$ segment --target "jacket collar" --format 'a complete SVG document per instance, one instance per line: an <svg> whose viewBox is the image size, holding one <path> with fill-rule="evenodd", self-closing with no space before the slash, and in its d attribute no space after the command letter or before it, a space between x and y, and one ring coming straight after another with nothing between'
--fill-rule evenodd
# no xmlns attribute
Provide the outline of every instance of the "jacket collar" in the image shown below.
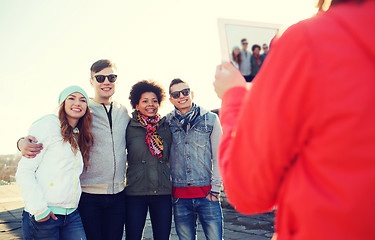
<svg viewBox="0 0 375 240"><path fill-rule="evenodd" d="M167 117L167 121L170 121L175 118L176 111L175 107L171 112L167 114L166 119ZM208 113L209 111L205 109L200 106L199 105L200 109L200 114L199 116L201 117Z"/></svg>

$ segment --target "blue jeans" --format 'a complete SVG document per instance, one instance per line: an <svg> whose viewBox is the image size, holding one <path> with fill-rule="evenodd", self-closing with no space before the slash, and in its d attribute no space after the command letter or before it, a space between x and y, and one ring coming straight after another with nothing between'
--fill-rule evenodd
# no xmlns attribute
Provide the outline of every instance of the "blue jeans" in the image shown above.
<svg viewBox="0 0 375 240"><path fill-rule="evenodd" d="M115 194L94 194L82 193L80 200L78 209L80 213L86 234L88 240L121 240L124 232L125 214L126 214L125 203L125 191Z"/></svg>
<svg viewBox="0 0 375 240"><path fill-rule="evenodd" d="M22 226L24 235L24 239L29 240L37 239L52 240L86 240L86 238L81 219L78 211L77 210L69 215L54 215L59 219L55 220L50 217L47 221L41 222L37 222L34 216L23 210L22 221Z"/></svg>
<svg viewBox="0 0 375 240"><path fill-rule="evenodd" d="M180 198L173 198L173 204L174 218L176 230L178 236L180 240L196 240L197 216L201 224L207 240L221 240L223 231L223 220L221 206L219 201L211 201L204 197L202 198L194 198L190 199Z"/></svg>
<svg viewBox="0 0 375 240"><path fill-rule="evenodd" d="M127 206L126 214L127 212L126 223L126 240L141 240L148 210L150 215L152 225L153 235L153 240L168 240L170 235L171 228L172 214L172 204L171 195L164 195L152 196L127 196Z"/></svg>

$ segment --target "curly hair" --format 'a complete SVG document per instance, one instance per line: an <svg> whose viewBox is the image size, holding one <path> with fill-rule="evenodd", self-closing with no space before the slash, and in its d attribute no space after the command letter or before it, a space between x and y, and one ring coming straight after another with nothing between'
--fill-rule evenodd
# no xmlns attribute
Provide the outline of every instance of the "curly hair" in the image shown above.
<svg viewBox="0 0 375 240"><path fill-rule="evenodd" d="M64 142L70 142L71 147L75 154L80 150L82 155L85 166L89 166L89 153L90 149L94 142L93 137L91 131L92 120L92 116L90 111L88 107L84 116L80 118L76 127L79 129L78 141L77 143L74 139L74 135L72 126L68 122L66 115L65 108L65 101L61 103L58 114L61 125L61 134L63 138Z"/></svg>
<svg viewBox="0 0 375 240"><path fill-rule="evenodd" d="M257 47L260 51L261 49L260 45L256 44L254 44L251 49L252 49L253 52Z"/></svg>
<svg viewBox="0 0 375 240"><path fill-rule="evenodd" d="M165 97L165 91L163 87L158 83L156 81L150 80L142 80L133 85L130 92L129 98L132 108L135 109L137 104L138 105L141 98L141 95L146 92L154 92L157 97L160 106L163 101L164 101Z"/></svg>

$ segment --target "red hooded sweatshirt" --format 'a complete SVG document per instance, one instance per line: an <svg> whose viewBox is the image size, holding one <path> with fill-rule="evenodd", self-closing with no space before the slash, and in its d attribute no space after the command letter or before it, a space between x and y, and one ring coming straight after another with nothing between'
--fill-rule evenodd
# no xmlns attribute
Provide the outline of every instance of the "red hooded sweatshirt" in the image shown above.
<svg viewBox="0 0 375 240"><path fill-rule="evenodd" d="M239 211L246 214L260 213L276 208L275 230L278 239L302 239L306 240L339 239L375 239L374 223L375 213L375 1L370 0L361 4L351 3L344 3L333 6L326 12L292 26L278 39L272 45L268 55L250 90L238 87L228 90L224 95L220 112L223 134L219 152L220 168L224 183L224 188L230 203Z"/></svg>

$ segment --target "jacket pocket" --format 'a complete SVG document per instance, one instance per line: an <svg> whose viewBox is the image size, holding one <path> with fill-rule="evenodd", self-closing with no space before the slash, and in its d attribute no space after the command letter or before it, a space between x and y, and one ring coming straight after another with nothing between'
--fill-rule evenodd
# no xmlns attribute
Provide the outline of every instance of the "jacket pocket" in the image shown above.
<svg viewBox="0 0 375 240"><path fill-rule="evenodd" d="M170 126L170 129L172 134L173 144L180 144L182 141L182 134L185 134L182 129L176 126Z"/></svg>
<svg viewBox="0 0 375 240"><path fill-rule="evenodd" d="M210 139L210 135L212 131L212 127L210 126L201 126L203 127L198 126L194 128L194 143L198 146L204 148L205 148L209 145Z"/></svg>
<svg viewBox="0 0 375 240"><path fill-rule="evenodd" d="M163 165L162 168L162 172L160 182L160 189L158 190L163 190L170 191L170 193L172 188L171 175L170 170L168 166L167 165Z"/></svg>
<svg viewBox="0 0 375 240"><path fill-rule="evenodd" d="M143 164L136 164L138 165L130 166L127 170L127 175L126 173L127 181L126 185L127 191L133 191L130 189L134 189L138 191L142 191L145 190L145 177L144 168Z"/></svg>

